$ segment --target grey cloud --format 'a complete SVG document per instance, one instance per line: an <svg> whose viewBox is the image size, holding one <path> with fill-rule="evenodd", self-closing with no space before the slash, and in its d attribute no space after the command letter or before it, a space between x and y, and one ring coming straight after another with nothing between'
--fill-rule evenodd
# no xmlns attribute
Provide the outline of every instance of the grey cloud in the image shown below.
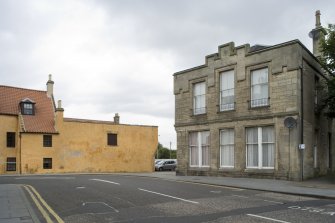
<svg viewBox="0 0 335 223"><path fill-rule="evenodd" d="M124 0L57 0L32 0L28 1L12 0L0 0L0 70L1 84L38 89L44 89L48 73L54 73L56 97L64 101L64 106L69 105L80 108L84 105L93 105L101 113L130 112L169 119L173 127L174 101L172 86L174 72L204 64L206 55L217 52L218 45L232 41L237 45L248 43L253 44L276 44L294 39L300 39L308 48L312 46L307 34L314 26L314 11L320 9L322 14L321 19L324 25L335 22L334 12L335 2L330 0L321 1L307 0L290 1L246 0ZM82 34L80 29L73 31L74 37L57 27L81 21L81 16L85 17L80 25L86 31ZM154 59L152 66L163 66L167 63L169 67L150 69L146 67L138 70L139 75L129 74L137 70L142 58L144 62L149 54ZM68 57L68 48L74 45L75 49L74 58ZM54 43L57 47L41 51L40 46L53 46ZM86 24L102 16L99 24ZM145 52L143 57L133 55ZM72 21L72 14L76 15L76 21ZM92 67L86 72L88 62ZM91 33L96 34L83 39ZM118 67L114 60L122 65ZM77 85L82 84L81 89Z"/></svg>

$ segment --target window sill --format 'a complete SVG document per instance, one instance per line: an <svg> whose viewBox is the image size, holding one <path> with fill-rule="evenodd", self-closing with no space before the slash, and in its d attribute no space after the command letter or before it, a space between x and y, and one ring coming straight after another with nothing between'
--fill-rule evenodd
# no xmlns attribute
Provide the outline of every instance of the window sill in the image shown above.
<svg viewBox="0 0 335 223"><path fill-rule="evenodd" d="M228 110L220 110L216 113L220 114L218 113L223 113L236 112L236 111L235 107L234 109Z"/></svg>
<svg viewBox="0 0 335 223"><path fill-rule="evenodd" d="M191 117L198 117L205 116L208 114L206 113L202 113L200 114L192 114Z"/></svg>
<svg viewBox="0 0 335 223"><path fill-rule="evenodd" d="M274 168L268 169L270 168L265 168L261 169L257 168L248 168L244 170L244 172L249 173L274 173L275 169L274 171Z"/></svg>
<svg viewBox="0 0 335 223"><path fill-rule="evenodd" d="M252 110L263 109L270 108L270 105L257 106L253 107L252 108L249 104L249 109Z"/></svg>
<svg viewBox="0 0 335 223"><path fill-rule="evenodd" d="M220 167L218 171L221 172L232 172L236 171L235 167Z"/></svg>
<svg viewBox="0 0 335 223"><path fill-rule="evenodd" d="M199 171L199 170L203 171L207 171L211 169L210 168L209 166L203 167L197 167L193 166L188 168L190 169L188 170L195 170Z"/></svg>

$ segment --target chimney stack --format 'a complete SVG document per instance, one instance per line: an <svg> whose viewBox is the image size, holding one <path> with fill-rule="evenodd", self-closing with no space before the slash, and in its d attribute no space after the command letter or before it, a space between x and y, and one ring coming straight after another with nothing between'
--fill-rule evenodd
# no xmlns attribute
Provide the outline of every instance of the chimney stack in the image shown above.
<svg viewBox="0 0 335 223"><path fill-rule="evenodd" d="M49 74L49 79L46 84L47 86L47 95L48 97L52 97L53 93L53 89L54 81L52 81L52 76L53 75Z"/></svg>
<svg viewBox="0 0 335 223"><path fill-rule="evenodd" d="M315 27L311 32L310 30L309 37L311 37L313 40L313 52L314 56L319 57L321 56L320 45L321 41L324 37L326 33L326 32L321 25L320 14L321 16L320 10L317 10L315 14Z"/></svg>
<svg viewBox="0 0 335 223"><path fill-rule="evenodd" d="M56 101L58 102L57 105L56 111L64 111L64 109L62 107L62 101L60 100Z"/></svg>
<svg viewBox="0 0 335 223"><path fill-rule="evenodd" d="M116 113L114 117L114 122L115 124L119 124L120 122L120 117L118 113Z"/></svg>

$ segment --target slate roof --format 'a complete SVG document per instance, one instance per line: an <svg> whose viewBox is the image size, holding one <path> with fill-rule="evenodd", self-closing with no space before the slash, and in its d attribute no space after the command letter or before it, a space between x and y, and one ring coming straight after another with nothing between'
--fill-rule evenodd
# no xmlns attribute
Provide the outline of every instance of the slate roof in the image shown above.
<svg viewBox="0 0 335 223"><path fill-rule="evenodd" d="M0 85L0 115L17 115L17 116L21 113L20 108L20 102L28 99L34 102L35 108L35 115L22 115L23 121L24 122L20 124L25 128L20 130L23 132L36 133L57 133L55 126L54 112L55 110L53 100L53 98L48 97L46 91L41 91Z"/></svg>

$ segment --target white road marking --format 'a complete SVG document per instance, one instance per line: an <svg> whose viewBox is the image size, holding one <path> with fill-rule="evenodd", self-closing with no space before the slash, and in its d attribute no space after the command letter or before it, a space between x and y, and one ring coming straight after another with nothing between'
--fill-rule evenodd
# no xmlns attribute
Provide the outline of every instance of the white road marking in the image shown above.
<svg viewBox="0 0 335 223"><path fill-rule="evenodd" d="M75 188L77 189L85 189L85 187L81 186L77 187Z"/></svg>
<svg viewBox="0 0 335 223"><path fill-rule="evenodd" d="M155 194L171 198L187 202L195 204L199 204L199 202L197 202L181 198L168 195L152 191L151 191L144 189L138 188L138 190L139 190Z"/></svg>
<svg viewBox="0 0 335 223"><path fill-rule="evenodd" d="M109 183L117 185L120 185L120 183L110 181L99 179L89 179L91 180L103 182Z"/></svg>
<svg viewBox="0 0 335 223"><path fill-rule="evenodd" d="M243 198L248 198L250 197L238 195L231 195L233 196Z"/></svg>
<svg viewBox="0 0 335 223"><path fill-rule="evenodd" d="M263 201L272 203L281 204L285 204L282 202L280 202L268 200L264 200Z"/></svg>
<svg viewBox="0 0 335 223"><path fill-rule="evenodd" d="M84 206L87 204L102 204L114 210L114 211L118 213L120 211L115 208L109 205L104 202L85 202L81 205Z"/></svg>
<svg viewBox="0 0 335 223"><path fill-rule="evenodd" d="M253 217L260 218L273 221L283 223L291 223L289 222L280 220L266 217L260 216L259 215L247 214L249 216Z"/></svg>
<svg viewBox="0 0 335 223"><path fill-rule="evenodd" d="M212 193L216 193L217 194L221 193L221 191L209 191Z"/></svg>

